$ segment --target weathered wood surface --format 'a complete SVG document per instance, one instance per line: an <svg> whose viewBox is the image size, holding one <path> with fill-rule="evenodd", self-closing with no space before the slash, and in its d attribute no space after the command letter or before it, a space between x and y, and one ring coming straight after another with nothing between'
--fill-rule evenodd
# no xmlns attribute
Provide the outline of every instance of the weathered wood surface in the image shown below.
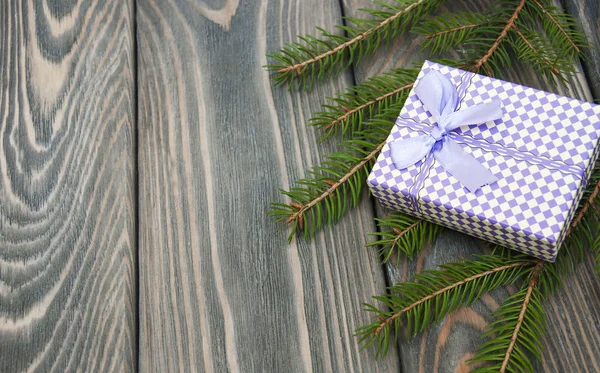
<svg viewBox="0 0 600 373"><path fill-rule="evenodd" d="M133 1L27 1L7 0L0 4L0 372L133 371L136 365L136 352L135 213L135 159L134 112L135 102Z"/></svg>
<svg viewBox="0 0 600 373"><path fill-rule="evenodd" d="M375 251L364 248L367 233L375 229L372 218L378 206L367 200L333 229L322 232L311 243L301 239L287 244L285 231L278 231L264 211L270 201L281 200L276 188L286 188L335 148L333 143L320 144L306 122L328 95L393 67L406 66L424 56L413 36L399 40L359 67L307 93L274 88L263 68L266 53L320 26L331 29L345 15L356 16L358 7L373 7L368 0L256 0L172 0L82 1L8 0L0 4L0 371L168 371L465 372L492 312L512 289L501 289L468 308L462 308L409 343L402 342L383 359L374 360L372 350L360 351L352 334L355 328L370 320L359 304L384 291L386 282L401 281L422 270L482 251L481 241L453 232L446 232L414 261L381 267ZM600 372L600 285L593 275L591 255L547 305L549 323L541 372ZM592 0L564 0L565 7L577 17L594 45L583 64L585 73L574 78L570 95L590 100L600 95L598 4ZM505 78L536 87L545 87L526 70L508 73ZM447 10L483 8L484 1L450 1ZM136 292L136 265L139 272L139 304ZM134 176L137 156L139 179Z"/></svg>
<svg viewBox="0 0 600 373"><path fill-rule="evenodd" d="M600 44L600 11L600 3L596 0L562 0L565 8L570 14L574 16L577 21L577 26L579 30L585 33L591 45L585 52L586 58L583 62L588 83L592 91L596 103L600 102Z"/></svg>
<svg viewBox="0 0 600 373"><path fill-rule="evenodd" d="M548 331L544 344L544 361L536 366L538 372L600 372L600 284L594 276L592 255L588 255L582 266L569 278L565 280L565 288L547 302ZM468 308L462 308L449 315L444 321L418 336L410 342L400 341L400 359L403 372L466 372L474 368L466 363L482 341L481 334L491 319L490 315L508 294L506 290L500 289ZM400 266L387 265L387 273L390 283L409 280L412 275L462 257L469 257L483 251L482 241L448 230L431 246L425 248L415 261L402 261ZM595 46L587 51L587 76L581 71L571 80L568 93L563 89L549 88L528 70L520 68L508 72L503 78L533 87L552 90L570 96L590 101L594 99L588 86L588 82L597 83L600 70L600 65L589 61L597 60L600 46L597 29L597 3L590 7L590 11L577 1L572 1L569 8L578 9L578 16ZM355 69L355 79L359 82L370 76L380 74L389 68L410 66L415 61L423 60L427 55L420 50L418 37L410 35L380 51L372 58ZM441 11L472 10L483 10L485 2L473 0L449 2ZM361 13L357 9L373 6L369 0L344 0L346 15L355 16Z"/></svg>
<svg viewBox="0 0 600 373"><path fill-rule="evenodd" d="M352 84L349 73L308 93L289 93L285 87L274 88L262 66L267 63L265 54L319 25L329 28L342 20L339 2L322 0L220 2L140 0L138 11L140 230L140 371L342 372L363 371L399 371L397 355L375 362L370 351L360 352L353 334L355 328L368 321L360 302L385 289L384 274L374 251L364 249L366 233L374 230L372 209L368 200L333 229L321 233L310 243L300 240L288 244L285 230L280 232L265 212L269 202L281 200L277 188L286 188L334 148L328 143L319 145L314 130L305 125L323 98Z"/></svg>

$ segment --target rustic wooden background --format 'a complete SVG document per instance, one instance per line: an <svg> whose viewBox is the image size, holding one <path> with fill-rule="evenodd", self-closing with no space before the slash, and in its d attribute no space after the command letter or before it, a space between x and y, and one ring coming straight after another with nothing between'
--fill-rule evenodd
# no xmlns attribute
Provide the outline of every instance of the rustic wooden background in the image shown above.
<svg viewBox="0 0 600 373"><path fill-rule="evenodd" d="M361 65L308 92L289 92L284 88L273 88L264 68L267 53L319 26L329 28L373 3L367 0L116 0L94 1L6 0L0 4L0 372L36 371L259 372L464 372L492 312L511 289L496 291L471 307L460 309L414 340L394 347L385 359L374 360L372 350L360 351L353 335L354 328L370 320L359 304L384 291L386 285L438 264L482 251L480 241L448 231L414 261L382 267L374 249L364 249L367 233L375 230L372 217L381 213L372 201L366 200L333 229L321 232L313 241L295 240L290 244L265 213L268 202L281 199L276 188L286 188L335 148L333 143L321 143L306 122L327 96L392 67L406 66L423 57L413 36L397 41ZM538 372L600 372L600 285L593 275L591 255L546 307L549 317L544 358ZM577 18L593 44L570 86L569 95L588 100L600 97L600 11L596 0L564 0L563 6ZM534 87L545 88L527 69L518 69L505 77ZM455 0L442 11L483 8L489 1Z"/></svg>

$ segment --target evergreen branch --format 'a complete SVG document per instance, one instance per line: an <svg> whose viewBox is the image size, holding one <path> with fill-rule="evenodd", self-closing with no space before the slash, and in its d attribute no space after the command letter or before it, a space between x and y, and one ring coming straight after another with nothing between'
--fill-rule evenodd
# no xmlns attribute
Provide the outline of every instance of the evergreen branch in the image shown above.
<svg viewBox="0 0 600 373"><path fill-rule="evenodd" d="M394 212L384 219L375 219L378 223L379 232L373 232L368 235L381 236L380 240L367 244L367 247L376 246L380 246L380 252L383 262L387 262L391 257L394 251L397 250L409 258L413 258L424 246L426 242L432 242L443 228L439 225L396 212ZM402 257L399 254L398 263Z"/></svg>
<svg viewBox="0 0 600 373"><path fill-rule="evenodd" d="M305 61L289 66L278 69L278 73L284 73L293 70L300 76L302 68L307 65L312 64L341 51L359 42L380 30L390 23L395 21L398 18L410 12L415 8L428 0L417 0L416 2L397 12L379 23L375 26L363 32L354 38L339 45L334 48Z"/></svg>
<svg viewBox="0 0 600 373"><path fill-rule="evenodd" d="M498 272L513 268L515 267L529 265L529 262L519 262L492 269L467 278L451 284L428 295L407 306L386 319L382 320L379 326L374 333L378 334L384 327L389 326L392 322L403 314L420 305L428 301L453 289L475 280L494 274Z"/></svg>
<svg viewBox="0 0 600 373"><path fill-rule="evenodd" d="M517 27L518 26L513 25L513 29L519 37L521 39L534 55L538 55L538 51L532 44L525 36ZM560 70L549 61L545 58L542 58L543 64L545 64L551 72L557 76L560 75ZM525 57L521 59L525 60Z"/></svg>
<svg viewBox="0 0 600 373"><path fill-rule="evenodd" d="M399 239L403 237L413 229L423 222L422 220L417 220L408 227L402 231L401 231L396 228L392 229L397 236L395 237L391 243L391 246L395 246L398 242Z"/></svg>
<svg viewBox="0 0 600 373"><path fill-rule="evenodd" d="M429 39L435 38L447 34L474 28L481 25L477 24L466 24L468 25L463 25L452 28L437 32L433 34L427 35L426 38Z"/></svg>
<svg viewBox="0 0 600 373"><path fill-rule="evenodd" d="M506 299L494 314L495 321L490 324L484 336L493 337L484 343L477 351L474 358L469 363L482 362L492 365L483 366L474 371L478 373L499 372L504 373L508 371L513 372L533 371L533 366L527 354L531 352L536 358L541 359L542 338L545 332L545 313L542 303L544 297L539 288L540 277L545 264L539 259L530 274L529 280L524 288Z"/></svg>
<svg viewBox="0 0 600 373"><path fill-rule="evenodd" d="M519 4L515 9L512 15L509 19L499 35L483 57L479 58L475 63L472 70L477 71L488 61L493 54L498 48L514 24L523 8L525 6L526 0L520 0Z"/></svg>
<svg viewBox="0 0 600 373"><path fill-rule="evenodd" d="M426 14L446 0L395 0L400 5L381 4L390 11L363 10L370 14L374 19L344 18L348 25L336 26L349 36L336 35L320 28L322 34L320 39L309 35L300 38L302 42L289 43L279 52L267 55L276 62L266 66L274 75L276 84L290 83L299 78L299 85L307 87L313 84L316 79L322 79L326 76L330 76L353 63L358 63L364 57L373 53L382 41L390 41L411 27Z"/></svg>
<svg viewBox="0 0 600 373"><path fill-rule="evenodd" d="M533 1L539 8L543 14L547 16L554 25L559 29L562 34L568 41L571 45L574 50L578 53L582 53L580 49L574 41L565 30L552 14L548 11L545 8L538 0L533 0Z"/></svg>
<svg viewBox="0 0 600 373"><path fill-rule="evenodd" d="M365 118L373 117L375 113L386 109L391 105L404 101L413 85L418 73L417 69L394 69L380 76L372 77L361 84L350 88L346 92L328 99L334 103L322 105L325 110L316 113L315 117L311 118L310 124L325 131L323 138L327 137L337 130L343 135L349 132L351 137L362 129Z"/></svg>
<svg viewBox="0 0 600 373"><path fill-rule="evenodd" d="M385 144L385 140L400 110L401 102L390 106L373 117L369 122L365 130L357 133L354 138L345 141L341 146L345 151L332 154L319 166L310 171L311 177L298 180L299 187L295 187L287 191L281 189L281 193L289 197L292 201L288 203L273 202L269 214L288 224L293 223L293 227L289 236L290 241L298 229L304 231L305 237L310 238L325 222L329 225L337 222L349 206L354 207L359 203L365 184L366 179L377 156Z"/></svg>
<svg viewBox="0 0 600 373"><path fill-rule="evenodd" d="M573 229L575 229L582 220L585 215L589 209L593 204L600 191L600 179L596 184L588 198L585 201L579 211L572 223L567 233L567 237L571 234Z"/></svg>
<svg viewBox="0 0 600 373"><path fill-rule="evenodd" d="M374 160L386 143L382 142L373 149L368 155L363 158L338 180L332 183L327 190L301 207L288 218L287 223L297 220L299 216L303 215L317 204L326 198L332 195L332 193L347 181L366 165Z"/></svg>
<svg viewBox="0 0 600 373"><path fill-rule="evenodd" d="M527 309L531 300L532 294L535 287L539 278L539 274L543 267L543 261L538 261L532 273L532 277L529 282L527 289L518 318L517 322L512 335L500 369L500 373L505 373L507 367L511 360L511 356L514 350L521 330L524 320Z"/></svg>
<svg viewBox="0 0 600 373"><path fill-rule="evenodd" d="M325 126L325 129L328 130L338 123L343 121L347 121L350 116L355 114L367 108L392 96L396 95L413 87L414 82L395 89L365 103L360 105L357 107L349 110L340 117L336 118Z"/></svg>
<svg viewBox="0 0 600 373"><path fill-rule="evenodd" d="M423 21L417 26L412 29L413 32L425 36L425 40L422 46L425 48L431 47L432 53L439 53L447 51L470 39L475 35L482 35L490 31L491 22L486 15L477 13L464 13L445 14Z"/></svg>
<svg viewBox="0 0 600 373"><path fill-rule="evenodd" d="M592 251L594 254L595 260L596 262L595 267L596 277L600 279L600 236L598 236L592 245Z"/></svg>
<svg viewBox="0 0 600 373"><path fill-rule="evenodd" d="M400 326L405 325L409 337L415 335L432 323L440 319L463 304L469 305L484 293L513 282L530 271L536 261L524 255L517 255L514 259L509 256L491 255L481 255L475 260L464 259L458 262L440 265L441 270L428 271L414 276L415 282L409 282L399 283L390 288L389 294L373 298L384 304L388 309L379 309L373 305L365 304L366 310L375 313L378 321L358 328L356 332L360 342L365 342L365 348L377 341L377 355L384 355L389 347L390 337L390 330L393 326L397 339Z"/></svg>

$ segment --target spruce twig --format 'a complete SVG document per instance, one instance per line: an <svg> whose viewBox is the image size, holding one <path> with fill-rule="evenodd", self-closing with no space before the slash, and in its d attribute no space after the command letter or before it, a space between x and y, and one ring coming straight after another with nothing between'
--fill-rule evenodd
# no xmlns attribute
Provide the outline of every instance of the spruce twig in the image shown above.
<svg viewBox="0 0 600 373"><path fill-rule="evenodd" d="M568 41L573 49L574 50L579 54L581 53L581 50L561 25L552 14L553 13L548 12L544 6L537 0L533 0L534 3L539 7L543 14L549 18L552 23L556 26Z"/></svg>
<svg viewBox="0 0 600 373"><path fill-rule="evenodd" d="M545 297L540 291L539 283L545 266L539 259L529 275L529 279L526 284L521 290L505 299L500 307L494 314L495 321L489 324L485 335L491 338L478 348L470 363L483 362L484 366L477 368L473 373L511 372L520 371L518 372L533 371L533 366L527 354L531 352L536 358L541 359L542 337L545 331L545 312L542 305L542 301Z"/></svg>
<svg viewBox="0 0 600 373"><path fill-rule="evenodd" d="M333 194L333 192L341 186L360 170L368 163L374 160L386 143L382 142L372 151L338 180L330 184L330 187L306 204L302 205L297 211L290 215L286 222L288 223L296 220L317 204ZM297 207L301 205L296 203Z"/></svg>
<svg viewBox="0 0 600 373"><path fill-rule="evenodd" d="M275 84L291 83L298 80L299 86L308 88L317 80L324 79L340 72L342 68L347 67L351 64L360 62L363 58L373 53L382 42L392 40L410 28L425 15L434 9L446 0L396 0L394 4L379 3L386 10L374 10L362 9L372 17L368 19L345 17L346 25L336 26L348 36L338 35L319 28L322 34L320 39L310 35L300 37L301 42L289 43L279 52L268 55L273 62L266 66L273 74Z"/></svg>
<svg viewBox="0 0 600 373"><path fill-rule="evenodd" d="M566 235L569 236L572 232L582 220L592 204L593 205L594 201L600 192L600 179L595 186L592 192L581 208L576 216L573 221Z"/></svg>
<svg viewBox="0 0 600 373"><path fill-rule="evenodd" d="M363 129L363 124L366 119L373 117L376 113L388 109L390 106L404 101L413 85L418 73L417 69L394 69L382 75L369 78L361 84L351 87L345 92L329 98L332 103L323 105L323 110L316 113L314 117L310 119L310 124L324 131L323 140L336 131L341 132L342 137L348 133L350 138Z"/></svg>
<svg viewBox="0 0 600 373"><path fill-rule="evenodd" d="M522 327L529 304L530 303L533 291L539 279L540 272L543 267L543 261L538 261L532 273L531 280L530 278L525 296L523 300L520 313L512 335L502 363L500 369L500 373L505 373L507 367L511 360L511 356L513 352Z"/></svg>
<svg viewBox="0 0 600 373"><path fill-rule="evenodd" d="M325 126L325 130L329 130L333 128L338 123L347 121L349 117L378 103L394 95L396 95L403 91L409 90L413 87L414 83L411 83L395 89L371 100L364 103L352 109L348 109L345 107L341 107L346 111L343 115L335 119L330 122Z"/></svg>
<svg viewBox="0 0 600 373"><path fill-rule="evenodd" d="M280 68L277 72L280 73L284 73L294 70L299 76L302 72L302 69L306 66L317 62L321 60L344 50L356 44L369 37L400 17L411 12L414 8L429 0L418 0L416 2L397 12L390 17L386 18L375 26L368 29L357 36L341 44L314 57L292 65Z"/></svg>
<svg viewBox="0 0 600 373"><path fill-rule="evenodd" d="M525 5L526 0L520 0L518 5L502 30L500 34L495 41L491 46L485 55L478 59L472 69L474 71L479 71L481 67L485 64L497 49L506 37L509 31L513 26L519 15Z"/></svg>
<svg viewBox="0 0 600 373"><path fill-rule="evenodd" d="M439 320L463 304L467 306L480 297L482 293L512 283L530 271L534 264L534 260L524 255L518 255L513 258L508 255L482 255L473 260L464 259L458 262L441 265L439 270L428 271L414 276L414 282L399 283L390 288L388 294L380 296L374 298L385 305L388 309L380 309L372 305L365 304L366 310L375 313L378 319L374 322L358 328L356 332L360 342L365 342L364 348L377 343L377 355L384 355L389 347L391 330L394 329L395 336L398 337L400 327L404 325L410 338L425 329L428 325Z"/></svg>
<svg viewBox="0 0 600 373"><path fill-rule="evenodd" d="M378 229L380 231L370 233L369 235L381 237L379 240L367 244L367 247L375 246L380 248L380 254L384 263L390 259L395 250L409 258L414 258L425 245L426 242L433 242L435 238L443 229L441 226L419 219L408 216L397 212L393 212L384 218L376 218ZM398 263L402 257L399 254L397 257Z"/></svg>
<svg viewBox="0 0 600 373"><path fill-rule="evenodd" d="M533 53L538 54L538 51L524 34L519 30L517 26L513 25L512 27L513 29L519 37L525 44ZM545 63L552 73L558 76L560 74L560 70L549 61L545 58L542 58L542 61Z"/></svg>
<svg viewBox="0 0 600 373"><path fill-rule="evenodd" d="M383 328L390 325L395 320L402 315L416 307L436 297L468 283L490 275L516 267L532 265L530 262L518 262L491 269L485 272L474 275L453 283L426 296L416 301L396 312L390 317L382 319L380 324L374 332L374 334L380 333Z"/></svg>

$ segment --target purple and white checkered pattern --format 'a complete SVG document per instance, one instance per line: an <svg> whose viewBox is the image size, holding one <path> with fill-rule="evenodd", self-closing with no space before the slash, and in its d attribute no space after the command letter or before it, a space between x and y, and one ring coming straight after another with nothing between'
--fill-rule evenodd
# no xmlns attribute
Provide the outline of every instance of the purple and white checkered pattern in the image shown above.
<svg viewBox="0 0 600 373"><path fill-rule="evenodd" d="M496 99L501 100L505 114L502 119L476 126L462 127L448 135L498 177L499 181L486 186L474 193L468 191L435 160L428 170L423 161L402 170L396 169L390 157L389 143L402 138L414 137L428 132L435 121L413 91L409 96L399 116L404 119L397 121L368 179L368 183L373 193L387 207L401 211L495 243L503 245L545 260L554 261L599 153L600 121L600 106L452 68L427 61L422 68L416 83L430 70L437 70L452 80L462 98L459 109ZM424 184L418 191L410 190L422 169L427 173ZM420 211L415 211L411 204L411 192L416 196Z"/></svg>

